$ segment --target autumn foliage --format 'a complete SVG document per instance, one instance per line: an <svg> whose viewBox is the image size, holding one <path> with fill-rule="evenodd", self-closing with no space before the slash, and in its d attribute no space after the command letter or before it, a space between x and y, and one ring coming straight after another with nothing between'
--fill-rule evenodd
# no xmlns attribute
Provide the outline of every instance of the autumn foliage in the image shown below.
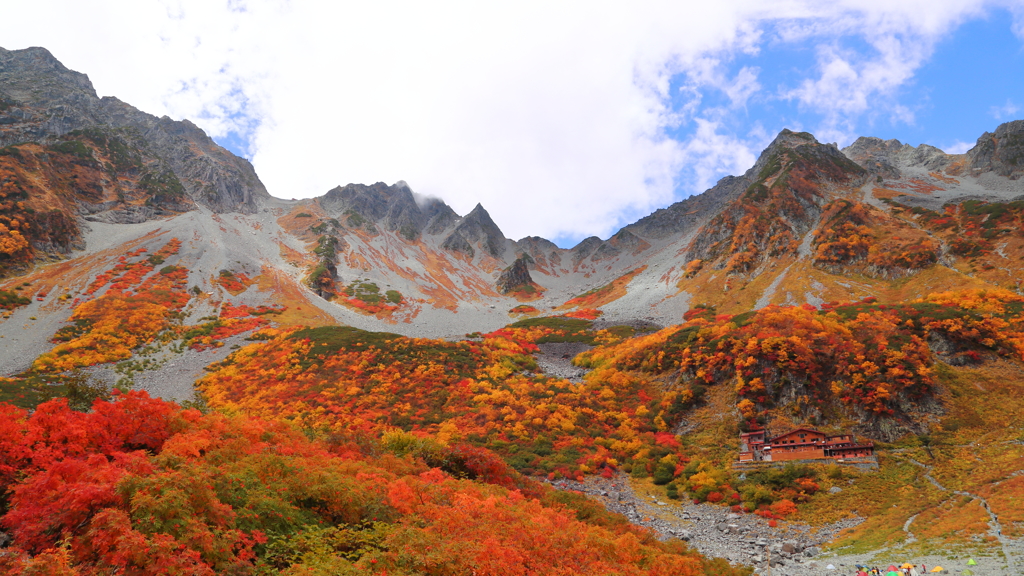
<svg viewBox="0 0 1024 576"><path fill-rule="evenodd" d="M682 392L697 386L732 384L740 410L750 420L785 397L796 398L797 409L812 413L824 406L841 405L868 417L890 416L899 412L899 399L916 400L930 394L936 382L931 367L935 359L928 343L946 342L941 348L949 362L971 362L988 353L1024 360L1024 298L1008 291L992 290L934 294L912 303L888 306L869 299L855 303L825 305L821 311L807 304L799 307L774 306L735 316L716 316L712 308L699 308L684 325L669 328L649 337L627 340L615 346L590 352L587 362L615 373L677 374Z"/></svg>
<svg viewBox="0 0 1024 576"><path fill-rule="evenodd" d="M624 377L611 382L580 384L530 373L538 368L533 357L538 342L576 340L611 343L621 339L606 330L591 332L567 328L572 322L587 324L583 320L556 319L564 328L544 326L510 327L483 336L481 341L448 342L333 327L283 333L267 341L237 351L197 384L211 406L269 417L282 417L312 429L340 432L380 430L390 426L434 435L443 440L462 440L495 450L522 472L568 477L616 466L639 455L645 464L656 455L680 461L679 447L657 445L656 437L685 405L677 394L662 394L655 384Z"/></svg>
<svg viewBox="0 0 1024 576"><path fill-rule="evenodd" d="M680 543L660 543L650 534L597 509L583 498L519 480L523 489L504 488L501 476L488 478L486 461L501 462L485 453L474 455L439 445L435 451L455 465L431 466L417 451L393 451L394 439L382 443L371 436L332 436L313 441L285 422L200 414L134 391L109 402L97 401L91 413L72 412L62 399L43 404L32 414L0 403L0 510L6 510L0 523L15 539L0 558L0 573L79 574L358 573L424 574L572 574L581 572L650 575L742 574L723 561L707 561Z"/></svg>
<svg viewBox="0 0 1024 576"><path fill-rule="evenodd" d="M814 233L815 264L830 270L837 270L841 266L851 267L860 264L866 272L872 275L896 276L927 267L937 262L940 250L939 244L930 237L925 232L864 203L842 199L831 202L825 206L820 225Z"/></svg>
<svg viewBox="0 0 1024 576"><path fill-rule="evenodd" d="M51 351L41 355L34 361L33 368L40 371L62 371L78 367L121 360L130 357L133 349L152 340L159 332L167 327L169 315L183 307L190 300L185 288L187 280L187 270L172 265L155 272L155 263L176 254L181 245L179 240L171 239L167 244L148 258L141 258L144 249L140 249L119 258L115 266L95 279L86 291L86 295L93 295L102 289L102 295L78 305L70 319L73 324L58 331L53 339L58 344Z"/></svg>
<svg viewBox="0 0 1024 576"><path fill-rule="evenodd" d="M609 284L588 291L567 301L557 309L561 310L575 306L582 315L573 317L592 319L597 317L592 311L596 308L614 301L626 295L627 287L634 277L646 270L648 266L644 265L628 272L617 278Z"/></svg>

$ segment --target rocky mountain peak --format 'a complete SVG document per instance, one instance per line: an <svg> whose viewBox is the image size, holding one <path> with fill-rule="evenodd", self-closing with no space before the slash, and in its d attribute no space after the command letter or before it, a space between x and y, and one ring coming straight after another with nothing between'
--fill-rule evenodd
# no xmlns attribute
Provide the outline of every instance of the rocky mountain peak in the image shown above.
<svg viewBox="0 0 1024 576"><path fill-rule="evenodd" d="M501 231L481 204L479 202L459 223L451 234L444 241L443 248L471 255L475 254L474 244L478 245L493 257L502 259L506 250L506 239Z"/></svg>
<svg viewBox="0 0 1024 576"><path fill-rule="evenodd" d="M529 273L528 264L532 259L529 255L524 253L513 262L513 264L504 270L499 277L496 283L496 288L500 294L507 294L521 289L534 283Z"/></svg>
<svg viewBox="0 0 1024 576"><path fill-rule="evenodd" d="M190 122L154 117L112 97L99 98L86 75L67 69L48 51L42 48L11 50L0 48L0 112L0 147L25 142L54 143L73 131L87 129L131 129L137 132L147 150L169 166L191 199L217 212L255 212L269 195L249 162L232 154L219 146L200 129Z"/></svg>
<svg viewBox="0 0 1024 576"><path fill-rule="evenodd" d="M529 268L534 268L538 262L543 263L551 263L555 264L560 263L562 249L549 240L536 236L529 236L521 239L515 243L516 249L521 251L525 254L531 256L527 264Z"/></svg>
<svg viewBox="0 0 1024 576"><path fill-rule="evenodd" d="M842 150L845 155L870 173L887 178L898 178L902 176L901 168L921 167L931 171L944 169L952 160L951 156L936 147L924 144L915 147L895 139L885 140L872 137L860 137L852 144Z"/></svg>
<svg viewBox="0 0 1024 576"><path fill-rule="evenodd" d="M0 48L0 93L5 93L8 97L21 104L39 106L62 101L80 94L94 99L98 99L94 88L87 75L68 69L46 49L41 47L31 47L25 49L12 51Z"/></svg>
<svg viewBox="0 0 1024 576"><path fill-rule="evenodd" d="M1016 120L999 125L994 133L985 132L978 140L974 148L967 152L971 172L976 175L988 171L1016 180L1024 174L1024 120Z"/></svg>
<svg viewBox="0 0 1024 576"><path fill-rule="evenodd" d="M876 137L860 137L853 143L842 150L845 155L870 173L890 178L896 178L900 177L900 171L895 162L895 156L906 146L897 139L883 140Z"/></svg>
<svg viewBox="0 0 1024 576"><path fill-rule="evenodd" d="M572 260L574 264L577 264L591 255L604 243L598 236L591 236L583 240L570 250Z"/></svg>

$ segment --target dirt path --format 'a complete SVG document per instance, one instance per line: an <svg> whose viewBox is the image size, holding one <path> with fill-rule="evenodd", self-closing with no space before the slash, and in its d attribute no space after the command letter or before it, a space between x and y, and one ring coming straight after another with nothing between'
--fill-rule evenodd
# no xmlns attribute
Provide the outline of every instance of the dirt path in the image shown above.
<svg viewBox="0 0 1024 576"><path fill-rule="evenodd" d="M907 458L911 463L925 470L925 478L932 484L941 491L978 500L989 515L989 534L995 537L999 542L1008 568L1013 574L1024 573L1024 566L1018 563L1016 555L1020 553L1020 550L1015 550L1019 545L1015 542L1005 537L997 514L993 512L986 499L976 494L960 490L954 490L947 488L931 475L932 467L911 458ZM915 516L908 519L904 529L910 534L908 529Z"/></svg>

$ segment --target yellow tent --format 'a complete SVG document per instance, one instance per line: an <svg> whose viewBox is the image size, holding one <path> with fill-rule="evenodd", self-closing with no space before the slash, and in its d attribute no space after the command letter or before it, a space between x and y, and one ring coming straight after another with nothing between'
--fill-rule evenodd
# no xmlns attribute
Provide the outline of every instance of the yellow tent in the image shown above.
<svg viewBox="0 0 1024 576"><path fill-rule="evenodd" d="M940 566L936 566L929 572L935 573L942 572L944 569Z"/></svg>
<svg viewBox="0 0 1024 576"><path fill-rule="evenodd" d="M912 564L908 563L904 563L901 567L902 568L911 568L916 567Z"/></svg>

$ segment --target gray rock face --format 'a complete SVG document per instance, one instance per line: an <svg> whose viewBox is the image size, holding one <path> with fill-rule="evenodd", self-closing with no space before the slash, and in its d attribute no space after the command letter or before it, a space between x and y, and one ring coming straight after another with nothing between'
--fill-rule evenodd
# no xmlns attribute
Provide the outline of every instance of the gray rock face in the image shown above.
<svg viewBox="0 0 1024 576"><path fill-rule="evenodd" d="M118 210L110 210L91 215L84 216L84 220L98 222L128 224L132 224L144 222L157 216L163 215L159 210L146 206L126 206L122 209Z"/></svg>
<svg viewBox="0 0 1024 576"><path fill-rule="evenodd" d="M873 137L860 137L852 144L842 150L845 155L871 174L887 178L899 178L902 174L900 167L921 167L931 171L941 170L950 164L953 158L937 148L926 144L914 147L894 139L884 140Z"/></svg>
<svg viewBox="0 0 1024 576"><path fill-rule="evenodd" d="M603 243L601 239L595 236L591 236L582 241L570 250L572 262L577 265L596 251Z"/></svg>
<svg viewBox="0 0 1024 576"><path fill-rule="evenodd" d="M471 258L475 255L475 250L470 242L458 232L454 232L445 239L442 245L442 248L449 251L465 254Z"/></svg>
<svg viewBox="0 0 1024 576"><path fill-rule="evenodd" d="M390 231L398 231L409 240L414 240L419 236L429 220L429 216L421 210L415 200L411 190L403 181L390 186L379 182L371 185L352 184L332 189L320 198L320 205L330 214L342 220L347 216L368 220Z"/></svg>
<svg viewBox="0 0 1024 576"><path fill-rule="evenodd" d="M417 198L409 186L402 180L390 186L381 182L370 185L356 184L335 187L319 199L319 203L332 217L351 223L365 220L388 231L397 232L407 240L413 241L424 234L439 235L459 224L460 218L447 204L436 198ZM472 255L476 252L465 234L456 229L449 232L445 249Z"/></svg>
<svg viewBox="0 0 1024 576"><path fill-rule="evenodd" d="M434 235L441 234L448 228L456 224L460 217L446 204L439 202L432 206L433 210L430 218L425 229L426 233Z"/></svg>
<svg viewBox="0 0 1024 576"><path fill-rule="evenodd" d="M448 238L444 241L443 248L466 253L472 255L474 251L471 245L478 244L488 253L496 258L502 259L506 249L506 239L498 227L493 221L485 209L478 203L474 209L462 219ZM470 248L466 251L467 244Z"/></svg>
<svg viewBox="0 0 1024 576"><path fill-rule="evenodd" d="M533 283L527 265L527 260L529 256L517 258L513 264L503 271L496 282L496 286L499 293L504 294L511 292Z"/></svg>
<svg viewBox="0 0 1024 576"><path fill-rule="evenodd" d="M728 176L723 178L713 187L701 194L690 197L651 214L626 227L629 231L644 238L661 239L676 235L686 234L700 226L709 216L718 212L724 204L739 197L749 183L741 177Z"/></svg>
<svg viewBox="0 0 1024 576"><path fill-rule="evenodd" d="M551 264L556 266L560 264L563 250L552 242L543 238L535 236L530 236L521 239L515 243L515 248L531 256L533 262L527 262L528 268L533 269L539 264Z"/></svg>
<svg viewBox="0 0 1024 576"><path fill-rule="evenodd" d="M842 150L848 157L870 173L887 178L899 178L901 174L900 170L894 163L893 157L904 145L897 139L885 140L874 137L860 137L852 144Z"/></svg>
<svg viewBox="0 0 1024 576"><path fill-rule="evenodd" d="M974 148L967 152L971 173L975 175L988 171L1013 179L1017 179L1024 175L1024 119L1001 124L993 134L987 132L979 138Z"/></svg>
<svg viewBox="0 0 1024 576"><path fill-rule="evenodd" d="M687 258L716 261L715 268L725 268L731 244L728 240L751 209L778 211L776 198L781 195L787 198L778 216L771 219L771 225L760 238L747 240L756 246L756 260L747 267L755 270L762 262L794 249L783 245L772 245L770 239L784 237L801 238L817 224L823 206L829 199L824 191L831 183L842 182L859 185L868 173L846 156L833 144L821 144L810 134L783 130L761 154L754 166L740 178L729 182L729 193L736 195L700 231L691 245ZM782 175L790 172L801 175L803 180L822 184L817 186L796 186Z"/></svg>
<svg viewBox="0 0 1024 576"><path fill-rule="evenodd" d="M218 212L237 211L252 214L269 195L249 162L232 154L218 145L190 121L174 121L167 117L156 118L112 97L99 98L87 76L66 68L42 47L11 51L0 48L0 147L23 142L53 143L59 137L74 130L99 126L135 129L153 154L165 161L180 181L192 199Z"/></svg>

